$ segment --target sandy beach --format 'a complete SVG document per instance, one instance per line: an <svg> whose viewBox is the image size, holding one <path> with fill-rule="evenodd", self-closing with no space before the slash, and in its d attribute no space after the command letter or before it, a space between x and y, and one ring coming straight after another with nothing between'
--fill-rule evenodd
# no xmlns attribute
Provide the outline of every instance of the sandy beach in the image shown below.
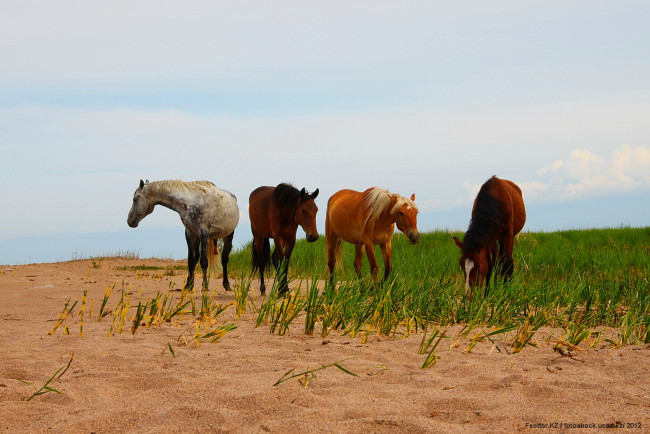
<svg viewBox="0 0 650 434"><path fill-rule="evenodd" d="M437 350L438 362L425 370L421 368L425 355L417 354L423 333L391 337L371 334L366 342L335 332L326 337L305 335L298 316L285 336L270 333L268 323L255 328L255 315L249 312L236 320L233 307L221 315L238 326L214 343L204 340L199 347L190 340L196 323L190 318L139 329L132 335L128 322L121 334L108 335L111 315L98 322L99 305L107 287L126 288L133 299L149 300L159 291L182 287L184 272L164 273L180 262L154 259L104 258L45 264L0 267L0 432L379 432L496 432L515 431L592 432L615 427L634 432L647 432L650 425L650 345L616 347L603 341L591 349L560 354L546 338L561 335L562 329L541 329L533 338L538 347L528 346L515 355L504 335L494 343L484 340L468 352L469 338L461 335L462 325L449 327ZM82 338L79 314L67 319L53 335L49 335L68 298L81 303L84 290L88 295ZM332 366L274 386L289 370L299 373L337 362L356 377ZM62 393L46 393L27 400L35 391L22 379L39 387L69 363L49 385ZM218 287L217 301L226 305L234 300L234 293L223 290L218 279L211 280L211 287ZM261 299L254 279L251 297L258 306ZM603 329L603 335L616 340L617 330ZM136 269L142 264L157 267L150 271Z"/></svg>

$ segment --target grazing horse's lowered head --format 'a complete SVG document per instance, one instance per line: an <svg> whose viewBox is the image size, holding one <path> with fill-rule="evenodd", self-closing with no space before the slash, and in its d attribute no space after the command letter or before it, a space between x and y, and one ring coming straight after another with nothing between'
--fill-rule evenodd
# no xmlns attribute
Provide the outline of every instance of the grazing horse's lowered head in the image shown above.
<svg viewBox="0 0 650 434"><path fill-rule="evenodd" d="M459 264L464 274L465 280L465 286L467 291L471 291L476 286L482 285L488 277L492 265L489 261L488 255L493 252L484 245L477 245L477 248L472 250L465 249L465 245L457 237L453 237L454 242L460 249L462 253Z"/></svg>
<svg viewBox="0 0 650 434"><path fill-rule="evenodd" d="M473 205L469 227L462 242L454 236L454 242L462 252L459 264L464 274L467 293L471 298L473 288L484 284L486 295L488 290L493 272L496 268L505 283L511 277L514 268L513 253L515 237L522 229L525 223L526 215L521 189L511 181L498 178L494 175L481 186Z"/></svg>

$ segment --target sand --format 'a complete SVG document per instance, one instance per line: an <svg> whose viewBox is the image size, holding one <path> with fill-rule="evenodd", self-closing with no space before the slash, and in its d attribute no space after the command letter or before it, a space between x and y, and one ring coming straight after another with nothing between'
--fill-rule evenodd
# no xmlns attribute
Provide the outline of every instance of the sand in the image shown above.
<svg viewBox="0 0 650 434"><path fill-rule="evenodd" d="M418 354L422 333L403 338L371 335L367 342L334 333L326 337L305 335L299 317L285 336L270 333L268 324L256 328L252 313L235 320L233 308L222 314L239 326L214 343L183 345L195 331L191 319L138 330L133 336L126 326L121 334L108 337L111 316L97 322L98 305L108 285L130 289L133 298L151 299L156 292L183 285L182 271L167 277L162 271L137 271L132 267L145 264L168 268L178 262L150 259L107 258L58 263L0 267L0 432L441 432L568 431L593 432L617 425L627 431L646 432L650 429L650 345L616 347L603 343L595 348L561 356L545 338L550 335L561 336L561 330L543 329L533 338L539 347L529 346L514 355L507 339L501 339L496 346L486 340L467 352L469 340L460 335L461 326L450 327L438 348L439 362L427 369L421 368L425 356ZM88 306L94 302L93 317L84 321L83 337L79 337L79 316L66 320L70 335L61 328L49 335L68 297L81 302L83 291L88 290ZM321 370L304 387L296 378L273 386L289 369L301 372L343 360L340 365L359 376L354 377L334 367ZM26 401L34 389L16 379L26 380L40 387L60 368L66 366L74 354L68 369L49 385L62 393L46 393ZM234 300L233 293L218 289L218 299L224 304ZM602 329L614 339L618 331ZM259 291L253 290L253 300L260 302ZM210 286L221 288L215 278ZM117 303L114 294L109 305Z"/></svg>

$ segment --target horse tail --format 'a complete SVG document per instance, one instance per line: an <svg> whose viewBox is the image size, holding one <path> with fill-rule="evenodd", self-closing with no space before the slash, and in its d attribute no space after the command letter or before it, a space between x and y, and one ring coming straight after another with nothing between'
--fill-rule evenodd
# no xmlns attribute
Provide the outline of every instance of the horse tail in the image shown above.
<svg viewBox="0 0 650 434"><path fill-rule="evenodd" d="M219 270L219 263L217 259L219 253L218 250L218 238L210 238L207 248L208 268L210 274L214 273L216 274Z"/></svg>
<svg viewBox="0 0 650 434"><path fill-rule="evenodd" d="M338 237L337 238L334 245L334 257L336 261L337 267L339 270L343 269L343 266L341 258L342 258L342 244L341 239L342 238Z"/></svg>
<svg viewBox="0 0 650 434"><path fill-rule="evenodd" d="M331 226L330 217L329 212L326 216L325 230L327 249L327 257L328 263L327 265L330 272L334 272L334 269L330 269L332 260L334 263L336 269L342 269L342 264L341 260L342 254L342 245L341 238L336 234Z"/></svg>
<svg viewBox="0 0 650 434"><path fill-rule="evenodd" d="M252 268L253 272L260 271L260 270L269 268L271 264L270 245L270 240L266 237L263 242L262 252L257 252L257 249L255 247L255 242L251 242L252 250Z"/></svg>

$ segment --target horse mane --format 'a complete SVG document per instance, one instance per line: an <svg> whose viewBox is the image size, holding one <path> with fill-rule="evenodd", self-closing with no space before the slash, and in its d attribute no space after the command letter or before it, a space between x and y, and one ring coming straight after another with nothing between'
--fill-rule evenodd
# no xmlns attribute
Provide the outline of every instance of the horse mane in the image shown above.
<svg viewBox="0 0 650 434"><path fill-rule="evenodd" d="M300 190L289 184L285 183L281 183L274 188L271 197L271 201L275 207L281 210L280 215L282 225L292 224L292 219L295 215L298 206L300 195Z"/></svg>
<svg viewBox="0 0 650 434"><path fill-rule="evenodd" d="M372 187L364 193L363 204L368 213L363 226L370 224L370 228L372 228L381 214L392 204L391 196L397 199L397 201L390 211L391 216L395 213L405 204L411 206L417 210L417 207L414 202L410 199L397 194L391 193L387 190L377 187Z"/></svg>
<svg viewBox="0 0 650 434"><path fill-rule="evenodd" d="M172 180L155 181L145 184L150 192L156 195L168 194L179 191L186 191L193 192L200 191L206 193L208 188L215 187L214 183L207 181L182 181L178 179L170 179Z"/></svg>
<svg viewBox="0 0 650 434"><path fill-rule="evenodd" d="M484 246L486 241L494 239L499 229L503 226L504 214L503 207L499 200L490 194L492 189L499 180L493 176L485 182L480 189L475 202L475 206L469 226L464 238L463 243L465 252L471 252L479 250Z"/></svg>
<svg viewBox="0 0 650 434"><path fill-rule="evenodd" d="M158 194L163 193L167 193L178 190L197 191L205 192L207 187L215 187L215 184L209 181L193 181L189 182L178 180L163 180L159 181L154 181L148 184L146 184L151 191Z"/></svg>

